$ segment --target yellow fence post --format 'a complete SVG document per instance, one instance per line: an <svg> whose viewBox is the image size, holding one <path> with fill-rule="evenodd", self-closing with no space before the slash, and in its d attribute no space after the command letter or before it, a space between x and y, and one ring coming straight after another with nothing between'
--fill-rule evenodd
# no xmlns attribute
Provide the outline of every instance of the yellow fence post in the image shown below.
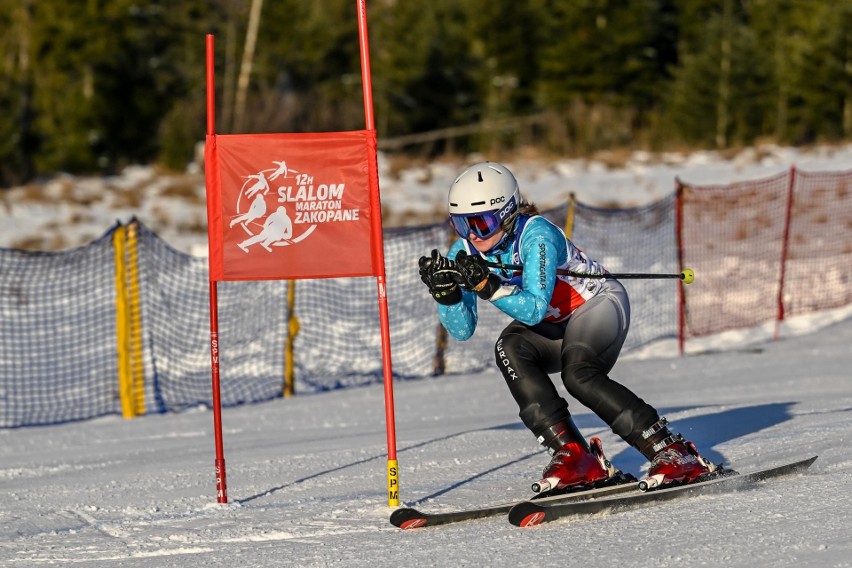
<svg viewBox="0 0 852 568"><path fill-rule="evenodd" d="M573 230L574 218L575 211L576 197L574 193L572 192L569 197L569 202L564 231L566 236L571 239Z"/></svg>
<svg viewBox="0 0 852 568"><path fill-rule="evenodd" d="M136 228L133 224L129 226L118 226L113 233L113 240L115 267L116 315L116 332L119 392L123 417L129 419L145 412L144 403L144 376L142 362L141 319L138 277L138 255L136 243Z"/></svg>
<svg viewBox="0 0 852 568"><path fill-rule="evenodd" d="M292 397L295 393L294 370L294 344L295 338L299 331L300 325L294 310L296 280L289 280L287 292L287 307L288 321L287 334L285 348L285 376L283 394L287 398Z"/></svg>
<svg viewBox="0 0 852 568"><path fill-rule="evenodd" d="M145 414L143 350L142 318L141 309L138 252L138 222L134 219L127 227L126 264L128 321L129 327L130 373L132 400L136 415Z"/></svg>

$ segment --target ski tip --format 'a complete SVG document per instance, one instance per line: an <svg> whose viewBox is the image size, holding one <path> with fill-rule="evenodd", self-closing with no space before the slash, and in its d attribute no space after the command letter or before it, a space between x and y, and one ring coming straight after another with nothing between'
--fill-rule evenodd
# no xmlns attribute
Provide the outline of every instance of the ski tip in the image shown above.
<svg viewBox="0 0 852 568"><path fill-rule="evenodd" d="M427 516L413 508L400 508L393 511L390 516L390 520L391 524L401 529L406 530L427 526L428 522Z"/></svg>
<svg viewBox="0 0 852 568"><path fill-rule="evenodd" d="M543 512L534 512L527 515L520 520L519 525L521 527L528 527L535 526L539 524L543 521L545 516Z"/></svg>
<svg viewBox="0 0 852 568"><path fill-rule="evenodd" d="M406 530L423 527L427 525L427 519L423 518L414 518L403 522L399 526L400 529Z"/></svg>
<svg viewBox="0 0 852 568"><path fill-rule="evenodd" d="M508 519L511 524L521 527L531 527L540 524L546 520L546 512L545 508L530 502L523 502L514 506L509 512Z"/></svg>

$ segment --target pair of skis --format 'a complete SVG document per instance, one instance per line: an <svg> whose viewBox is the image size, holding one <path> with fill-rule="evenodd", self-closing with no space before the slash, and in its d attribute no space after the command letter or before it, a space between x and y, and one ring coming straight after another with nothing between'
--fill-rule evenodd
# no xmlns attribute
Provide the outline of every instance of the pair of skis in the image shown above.
<svg viewBox="0 0 852 568"><path fill-rule="evenodd" d="M406 507L395 509L390 517L391 524L403 529L409 529L434 526L507 514L509 522L516 526L527 527L567 517L588 515L609 511L621 511L649 504L693 495L733 490L767 479L803 472L818 458L814 456L807 459L749 473L741 474L728 470L710 479L677 486L666 486L643 492L639 490L637 482L628 482L601 488L485 507L476 507L458 511L429 513Z"/></svg>

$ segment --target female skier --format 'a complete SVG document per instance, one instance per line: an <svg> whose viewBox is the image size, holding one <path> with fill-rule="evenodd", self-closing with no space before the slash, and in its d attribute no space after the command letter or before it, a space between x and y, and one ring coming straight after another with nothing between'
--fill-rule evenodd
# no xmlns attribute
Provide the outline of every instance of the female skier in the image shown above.
<svg viewBox="0 0 852 568"><path fill-rule="evenodd" d="M542 492L602 485L617 473L604 456L597 438L590 447L573 422L565 399L560 396L548 375L558 371L569 394L600 417L619 436L652 462L645 481L650 487L671 482L687 483L715 469L681 435L673 433L654 408L608 375L618 357L628 331L630 316L628 295L620 282L612 278L588 278L560 274L565 271L577 274L607 275L605 268L578 249L557 226L538 214L536 207L522 198L514 175L502 164L484 161L465 169L452 184L448 196L450 219L460 237L443 257L437 250L419 260L420 275L436 302L440 322L455 339L463 341L471 337L477 324L477 300L488 301L512 318L495 343L496 362L520 410L519 418L553 457L534 489ZM499 267L520 264L522 270Z"/></svg>

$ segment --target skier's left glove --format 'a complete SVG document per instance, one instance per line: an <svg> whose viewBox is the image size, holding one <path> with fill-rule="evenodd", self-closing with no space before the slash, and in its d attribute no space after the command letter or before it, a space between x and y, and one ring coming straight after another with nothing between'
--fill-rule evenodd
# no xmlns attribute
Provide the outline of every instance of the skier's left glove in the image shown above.
<svg viewBox="0 0 852 568"><path fill-rule="evenodd" d="M423 256L419 260L419 272L421 279L428 288L431 296L439 303L443 305L451 305L459 303L462 299L462 291L458 283L460 276L453 263L448 259L440 254L438 250L432 249L430 257Z"/></svg>
<svg viewBox="0 0 852 568"><path fill-rule="evenodd" d="M473 291L482 299L487 300L491 299L501 286L501 282L499 278L496 274L491 273L484 258L478 255L470 256L465 250L461 250L457 254L455 261L456 268L461 278L460 282L463 288Z"/></svg>

